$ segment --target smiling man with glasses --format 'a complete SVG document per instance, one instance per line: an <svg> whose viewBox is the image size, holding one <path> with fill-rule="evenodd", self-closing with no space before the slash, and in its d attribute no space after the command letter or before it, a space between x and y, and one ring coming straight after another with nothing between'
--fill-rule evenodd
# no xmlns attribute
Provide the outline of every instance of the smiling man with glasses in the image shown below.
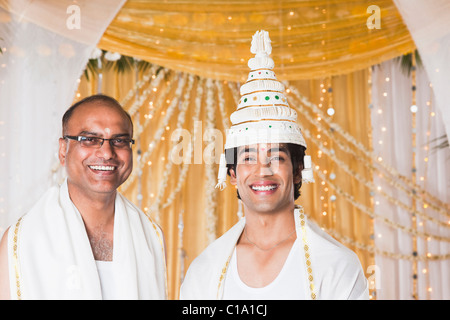
<svg viewBox="0 0 450 320"><path fill-rule="evenodd" d="M86 98L70 107L63 116L63 136L59 140L59 158L67 173L67 178L61 187L52 187L32 209L8 229L0 246L0 297L18 299L166 299L166 277L163 232L144 214L116 190L129 176L132 171L133 124L129 115L114 98L103 95L95 95Z"/></svg>

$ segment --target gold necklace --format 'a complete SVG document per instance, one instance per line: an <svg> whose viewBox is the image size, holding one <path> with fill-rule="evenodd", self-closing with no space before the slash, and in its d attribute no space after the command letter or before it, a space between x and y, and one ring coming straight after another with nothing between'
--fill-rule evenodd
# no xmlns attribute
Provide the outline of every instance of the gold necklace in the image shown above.
<svg viewBox="0 0 450 320"><path fill-rule="evenodd" d="M244 234L248 242L249 242L256 247L261 250L267 252L272 250L281 244L289 239L292 234L296 231L295 229L284 239L280 241L273 246L269 248L266 249L262 248L255 243L250 240L247 235L247 228L244 229Z"/></svg>

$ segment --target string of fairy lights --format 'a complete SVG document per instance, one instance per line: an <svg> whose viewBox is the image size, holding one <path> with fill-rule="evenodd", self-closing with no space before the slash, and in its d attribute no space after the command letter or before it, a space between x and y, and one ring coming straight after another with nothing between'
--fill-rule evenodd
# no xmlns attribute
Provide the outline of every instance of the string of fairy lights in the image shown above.
<svg viewBox="0 0 450 320"><path fill-rule="evenodd" d="M450 217L448 206L427 191L423 184L426 179L426 170L417 178L413 169L411 177L404 176L373 152L372 146L366 147L332 119L337 111L333 98L332 78L327 78L320 82L319 102L315 104L301 94L295 86L284 80L286 91L291 107L295 108L301 116L302 120L311 123L315 133L303 127L305 138L316 146L317 153L312 155L315 160L315 174L319 179L320 188L321 215L327 222L317 221L329 233L343 243L371 254L372 260L374 255L381 255L392 259L412 261L413 297L417 298L417 274L428 275L427 261L437 261L450 259L450 253L434 254L426 250L420 255L417 250L417 239L424 239L425 244L431 240L450 243L450 237L427 230L426 225L433 224L445 229L450 228ZM168 135L176 129L185 129L188 107L193 108L191 126L187 131L195 132L195 123L201 120L201 115L204 111L206 128L215 128L216 122L220 122L224 130L229 129L229 116L226 111L234 108L239 99L239 84L227 81L206 79L152 65L148 72L144 73L121 102L135 120L135 132L138 137L145 132L150 125L155 126L153 120L157 116L161 119L148 144L140 146L136 166L129 178L121 187L122 193L142 183L141 176L145 167L151 175L152 161L160 161L165 164L162 177L148 195L144 196L139 191L137 196L142 202L142 209L159 223L163 210L174 204L187 180L190 162L184 160L177 169L177 183L167 192L169 177L174 174L174 163L169 159L175 148L170 148L169 153L154 155L153 152L160 143L169 143ZM366 214L370 219L370 241L365 243L339 233L336 227L336 202L340 197L357 209L357 214ZM412 253L394 252L378 248L373 226L375 220L393 229L409 235L414 243ZM216 238L217 220L215 180L216 180L216 164L212 161L205 166L206 192L205 197L206 237L209 243ZM370 204L360 202L349 192L338 186L338 180L335 172L336 166L355 181L365 187L370 196ZM393 196L380 185L375 184L372 179L353 170L344 159L339 157L339 153L344 153L364 166L370 173L370 177L376 175L381 178L389 188L402 192L412 199L411 204ZM385 217L377 211L377 200L375 196L380 197L392 205L403 209L411 215L411 225L405 225ZM182 242L184 229L183 212L178 217L180 267L183 271L185 253ZM415 69L412 73L412 127L415 128L415 94L416 90L415 77ZM197 136L195 133L184 153L184 159L192 159ZM372 82L370 69L368 73L368 95L370 101ZM324 170L318 163L323 157L328 159L328 164ZM416 130L413 130L412 144L415 151ZM170 127L169 122L177 115L175 127ZM431 119L436 114L430 110L429 128L432 124ZM373 114L382 114L382 109L373 109ZM376 298L376 289L371 291L371 298ZM429 152L429 133L428 140L424 150ZM225 95L232 96L232 101L226 101ZM372 142L370 135L371 143L383 144L382 140ZM432 111L431 98L427 104ZM419 262L423 262L425 267L419 268ZM381 132L387 131L386 127L380 127ZM426 166L428 159L427 155L423 160ZM232 104L233 108L226 108L227 104ZM386 84L391 80L386 77Z"/></svg>
<svg viewBox="0 0 450 320"><path fill-rule="evenodd" d="M429 108L428 127L426 131L426 143L423 148L427 154L423 157L423 163L419 165L416 154L417 146L417 137L416 114L418 110L416 99L416 68L413 61L411 80L412 102L409 109L412 114L412 159L414 164L410 181L406 177L393 173L397 171L385 164L381 167L392 176L383 174L372 165L367 165L369 169L381 178L386 177L391 187L405 192L412 201L410 206L403 202L383 191L383 187L374 185L371 181L365 181L364 177L351 170L345 162L336 157L332 149L326 147L325 141L320 141L321 135L313 135L307 130L303 130L308 139L320 148L316 155L319 160L323 154L334 158L334 162L351 176L369 188L372 195L377 194L381 195L394 205L405 210L411 214L411 227L405 226L384 217L373 210L356 201L347 193L333 183L334 176L327 177L327 170L316 172L324 184L330 187L341 196L372 218L381 221L395 229L411 234L412 248L411 254L396 253L378 249L376 246L364 244L341 235L332 228L327 229L330 233L343 242L358 248L395 259L402 259L411 261L412 269L412 298L418 299L418 282L419 274L425 278L427 299L432 291L429 276L429 261L438 260L446 260L450 258L450 254L432 254L428 248L429 241L434 240L445 242L449 241L448 237L434 234L426 231L426 224L432 222L434 226L438 226L447 229L450 223L447 205L441 202L424 190L424 186L419 187L419 180L424 185L428 166L430 146L430 134L432 123L432 119L436 114L432 109L431 98L432 94L430 89L430 99L425 103ZM417 179L416 174L418 165L424 167L422 175ZM422 240L422 249L425 254L418 254L418 240ZM340 149L350 151L347 147L343 147L341 143L334 139ZM372 161L376 164L384 162L380 156ZM304 108L300 107L299 110L303 116L308 114ZM294 88L289 90L297 95L298 101L302 100ZM318 124L322 120L323 114L319 114L316 119ZM324 106L322 96L318 105L319 109ZM383 109L377 109L374 114L381 114ZM369 152L365 152L368 159L373 158ZM369 71L369 88L371 88L371 75ZM426 211L431 208L435 210L434 214ZM396 181L397 180L405 182L406 187ZM386 127L382 126L381 131L386 133ZM379 140L375 142L382 145L384 140ZM309 121L313 121L312 117L305 116ZM422 197L417 197L419 188ZM390 81L390 77L386 77L386 84ZM372 204L379 205L379 199ZM439 218L436 218L436 211L440 214ZM337 126L329 126L334 130ZM371 89L369 89L369 100L371 93ZM424 266L419 268L419 262ZM383 96L388 95L384 91ZM357 154L351 153L357 158ZM322 133L327 131L322 129ZM381 233L376 236L381 237ZM374 237L372 228L372 237ZM328 187L323 190L327 191Z"/></svg>
<svg viewBox="0 0 450 320"><path fill-rule="evenodd" d="M371 251L376 248L375 241L375 231L373 219L372 218L370 225L370 235L369 240L370 238L369 248L361 247L357 245L354 246L372 253L370 256L370 261L371 265L375 266L375 255L384 253ZM370 67L368 68L367 91L369 105L371 105L373 96L372 91L373 81L372 68ZM369 280L369 295L370 299L377 299L377 294L376 287L377 289L376 277L374 280L373 277ZM368 131L369 150L373 150L373 129L372 124ZM373 207L374 205L374 198L370 196L370 206ZM372 178L375 171L371 168L369 168L369 173ZM343 239L339 239L345 243L347 243Z"/></svg>
<svg viewBox="0 0 450 320"><path fill-rule="evenodd" d="M412 83L411 89L412 91L412 103L410 108L412 115L412 135L411 139L412 143L412 159L413 167L411 171L412 175L411 180L412 178L413 183L417 183L416 171L416 158L417 138L416 125L417 121L416 116L417 111L416 92L416 70L415 57L413 54L411 74L412 73L411 79ZM413 288L412 297L416 300L418 296L417 281L417 273L418 265L417 260L414 260L412 264L412 270ZM412 239L413 254L417 254L417 237L413 234ZM417 222L416 215L411 215L412 228L415 230L417 229ZM413 209L415 210L417 206L416 198L413 196L411 200Z"/></svg>

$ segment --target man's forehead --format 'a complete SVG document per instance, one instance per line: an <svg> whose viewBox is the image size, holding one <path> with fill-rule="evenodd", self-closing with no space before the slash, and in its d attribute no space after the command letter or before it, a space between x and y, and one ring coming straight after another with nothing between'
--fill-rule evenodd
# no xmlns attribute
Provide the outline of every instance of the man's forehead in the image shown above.
<svg viewBox="0 0 450 320"><path fill-rule="evenodd" d="M287 144L283 143L260 143L258 144L254 144L242 146L238 147L238 154L244 152L248 152L265 151L270 152L279 151L288 152Z"/></svg>
<svg viewBox="0 0 450 320"><path fill-rule="evenodd" d="M74 110L73 114L69 120L68 125L70 126L75 123L78 125L80 124L85 125L88 123L97 122L97 121L104 122L104 130L110 133L112 126L123 126L131 130L133 129L131 123L126 114L124 110L121 110L114 106L103 103L96 102L92 102L81 105ZM119 116L119 118L111 117L114 113ZM82 130L87 128L76 128ZM106 120L110 120L109 122Z"/></svg>
<svg viewBox="0 0 450 320"><path fill-rule="evenodd" d="M118 114L123 115L125 118L125 112L123 109L119 109L118 107L111 104L100 101L94 101L92 102L87 102L80 105L73 111L73 115L88 115L97 112L114 112Z"/></svg>

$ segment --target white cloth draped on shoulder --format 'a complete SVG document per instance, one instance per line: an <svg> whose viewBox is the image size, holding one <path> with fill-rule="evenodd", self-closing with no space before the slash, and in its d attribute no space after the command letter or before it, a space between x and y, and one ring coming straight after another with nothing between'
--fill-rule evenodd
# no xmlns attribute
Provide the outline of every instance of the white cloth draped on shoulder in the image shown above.
<svg viewBox="0 0 450 320"><path fill-rule="evenodd" d="M299 272L305 277L305 287L297 289L303 291L308 299L368 299L368 288L366 279L357 255L327 234L315 224L307 219L298 207L294 212L297 236L303 242L300 246L304 264L298 267ZM245 218L243 218L223 235L206 248L191 264L181 287L180 299L193 300L223 299L224 284L226 280L229 261L238 240L245 226Z"/></svg>
<svg viewBox="0 0 450 320"><path fill-rule="evenodd" d="M51 187L31 210L10 227L8 237L9 274L11 298L20 299L102 299L101 287L96 264L81 215L70 199L66 180L60 187ZM141 211L117 191L115 204L113 255L114 267L112 271L115 279L115 285L118 289L115 295L119 299L166 299L166 271L163 236L161 230Z"/></svg>

